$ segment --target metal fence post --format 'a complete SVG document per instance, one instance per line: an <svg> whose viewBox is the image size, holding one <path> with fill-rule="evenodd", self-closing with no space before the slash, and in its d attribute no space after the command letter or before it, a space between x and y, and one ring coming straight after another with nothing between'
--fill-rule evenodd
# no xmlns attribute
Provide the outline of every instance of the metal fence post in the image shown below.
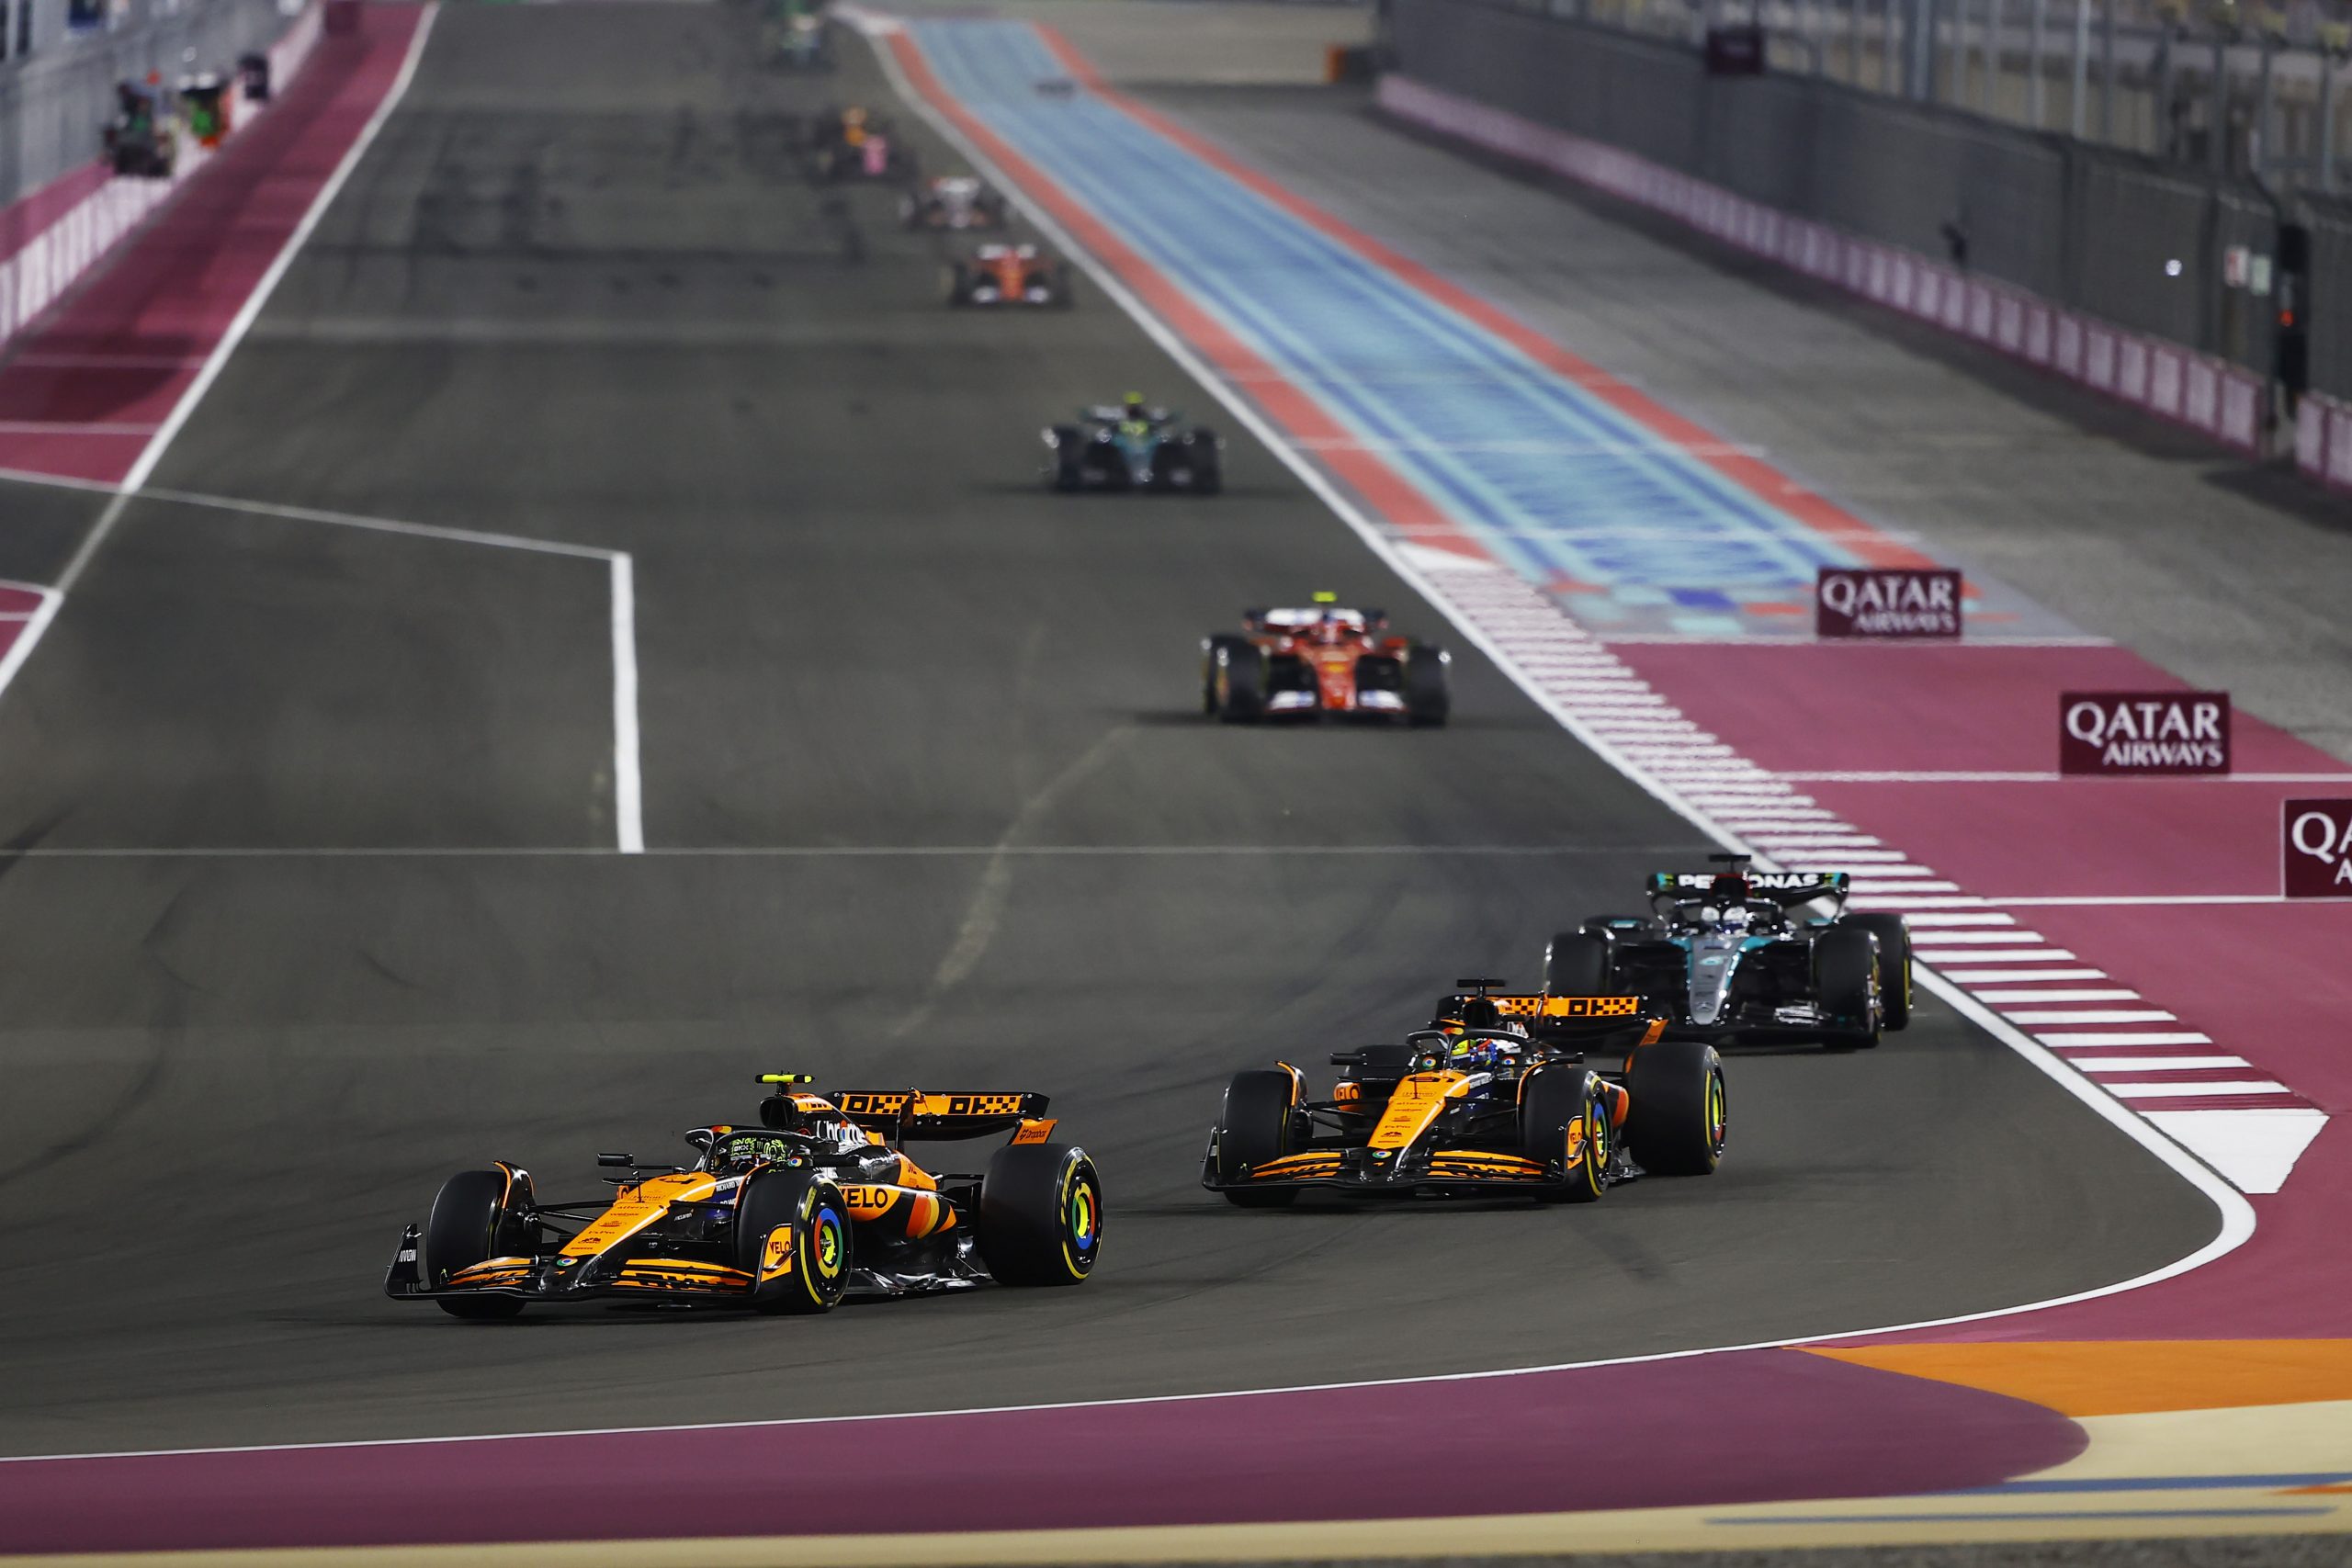
<svg viewBox="0 0 2352 1568"><path fill-rule="evenodd" d="M2320 56L2318 181L2322 192L2333 196L2335 187L2335 146L2334 89L2337 62L2334 52L2323 47Z"/></svg>
<svg viewBox="0 0 2352 1568"><path fill-rule="evenodd" d="M2111 145L2114 141L2113 112L2117 83L2114 7L2117 0L2101 0L2101 96L2099 127L2099 140Z"/></svg>
<svg viewBox="0 0 2352 1568"><path fill-rule="evenodd" d="M2228 40L2226 29L2216 26L2213 42L2213 75L2208 130L2208 167L2218 175L2227 169L2227 119L2230 96L2227 55Z"/></svg>
<svg viewBox="0 0 2352 1568"><path fill-rule="evenodd" d="M2030 36L2028 53L2028 120L2032 129L2038 131L2041 129L2044 118L2044 31L2048 18L2048 0L2031 0L2030 17Z"/></svg>
<svg viewBox="0 0 2352 1568"><path fill-rule="evenodd" d="M1981 62L1984 73L1980 80L1979 109L1989 118L1996 114L2000 52L1999 35L2003 18L2002 0L1984 0L1985 8Z"/></svg>
<svg viewBox="0 0 2352 1568"><path fill-rule="evenodd" d="M2074 0L2074 28L2070 96L2070 120L2072 136L2078 141L2085 138L2088 122L2087 105L2089 39L2089 0Z"/></svg>

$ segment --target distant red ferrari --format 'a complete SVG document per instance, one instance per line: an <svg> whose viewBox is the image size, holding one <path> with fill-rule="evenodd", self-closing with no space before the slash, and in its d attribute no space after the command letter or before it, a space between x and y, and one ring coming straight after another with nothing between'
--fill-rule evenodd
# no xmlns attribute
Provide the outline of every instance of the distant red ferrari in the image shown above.
<svg viewBox="0 0 2352 1568"><path fill-rule="evenodd" d="M1450 712L1449 655L1437 645L1389 633L1385 613L1340 607L1333 593L1317 593L1312 607L1247 610L1243 613L1244 635L1214 635L1203 640L1203 704L1204 712L1230 724L1329 716L1400 720L1419 728L1443 725Z"/></svg>
<svg viewBox="0 0 2352 1568"><path fill-rule="evenodd" d="M1073 299L1069 265L1043 252L1034 244L983 243L950 263L947 299L952 306L1022 305L1068 307Z"/></svg>

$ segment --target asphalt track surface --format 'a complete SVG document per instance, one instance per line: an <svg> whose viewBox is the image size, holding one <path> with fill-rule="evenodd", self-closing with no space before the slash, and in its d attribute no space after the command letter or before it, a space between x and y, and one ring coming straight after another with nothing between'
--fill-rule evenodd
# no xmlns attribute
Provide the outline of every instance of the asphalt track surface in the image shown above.
<svg viewBox="0 0 2352 1568"><path fill-rule="evenodd" d="M20 1454L839 1415L1219 1390L1574 1361L1845 1330L1994 1309L2115 1282L2183 1257L2214 1234L2211 1205L2019 1058L1928 1001L1913 1029L1866 1058L1786 1053L1735 1061L1733 1150L1715 1179L1638 1183L1589 1211L1447 1205L1239 1213L1195 1186L1202 1136L1232 1069L1396 1034L1456 973L1529 978L1551 928L1623 902L1641 872L1704 848L1688 827L1577 746L1469 649L1456 649L1457 722L1442 732L1224 730L1197 717L1196 640L1240 606L1329 588L1432 631L1434 616L1244 433L1229 430L1228 493L1213 501L1052 498L1035 483L1035 429L1058 410L1136 387L1202 411L1206 398L1102 299L1032 317L947 312L933 242L899 231L890 194L811 188L792 152L792 116L822 101L885 96L861 47L824 83L759 74L734 9L620 5L448 9L405 101L154 478L156 486L631 552L642 675L647 856L615 855L606 577L600 563L146 500L132 505L0 708L0 1451ZM805 1324L675 1312L589 1311L472 1326L376 1294L393 1242L447 1172L497 1155L533 1168L544 1197L594 1192L594 1150L663 1156L678 1129L749 1111L755 1070L813 1069L831 1087L1039 1088L1099 1157L1112 1199L1104 1266L1084 1289L872 1304ZM6 533L0 574L44 580L103 498L9 489L41 522ZM903 118L932 168L955 161Z"/></svg>

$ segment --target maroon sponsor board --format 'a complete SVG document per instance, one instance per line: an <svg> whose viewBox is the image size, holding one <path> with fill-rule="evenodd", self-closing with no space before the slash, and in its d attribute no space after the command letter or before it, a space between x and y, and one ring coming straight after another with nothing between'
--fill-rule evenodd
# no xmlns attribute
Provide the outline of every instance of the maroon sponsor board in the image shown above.
<svg viewBox="0 0 2352 1568"><path fill-rule="evenodd" d="M2223 773L2230 770L2230 698L2225 692L2169 692L2162 693L2064 693L2060 699L2061 773L2103 775L2170 775Z"/></svg>
<svg viewBox="0 0 2352 1568"><path fill-rule="evenodd" d="M1955 638L1962 636L1962 576L1957 570L1944 569L1824 568L1818 570L1816 583L1816 636L1823 638Z"/></svg>
<svg viewBox="0 0 2352 1568"><path fill-rule="evenodd" d="M2332 897L2352 898L2352 799L2289 799L2282 803L2282 887L2289 898Z"/></svg>

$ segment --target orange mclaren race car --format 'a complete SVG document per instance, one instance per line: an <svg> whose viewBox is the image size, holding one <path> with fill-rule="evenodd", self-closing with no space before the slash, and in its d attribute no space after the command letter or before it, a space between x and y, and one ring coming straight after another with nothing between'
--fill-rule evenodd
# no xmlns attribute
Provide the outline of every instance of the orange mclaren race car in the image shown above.
<svg viewBox="0 0 2352 1568"><path fill-rule="evenodd" d="M1312 607L1245 610L1243 635L1216 635L1203 639L1203 711L1229 723L1334 715L1405 720L1415 726L1442 726L1450 713L1449 655L1437 645L1387 633L1385 612L1341 608L1332 593L1317 592Z"/></svg>
<svg viewBox="0 0 2352 1568"><path fill-rule="evenodd" d="M824 1313L850 1294L891 1296L995 1283L1042 1286L1082 1283L1098 1261L1103 1222L1102 1190L1092 1161L1079 1145L1056 1140L1043 1094L853 1090L826 1097L791 1088L811 1081L803 1075L770 1074L757 1127L713 1124L688 1133L692 1164L645 1168L628 1154L600 1154L599 1165L627 1170L610 1201L539 1203L529 1173L503 1161L446 1181L422 1226L408 1226L384 1286L394 1299L433 1300L459 1318L511 1318L527 1306L603 1298L742 1305L765 1313ZM1010 1133L981 1175L933 1175L892 1145L902 1137L974 1138Z"/></svg>
<svg viewBox="0 0 2352 1568"><path fill-rule="evenodd" d="M1430 1026L1403 1041L1330 1055L1343 1072L1328 1101L1306 1098L1304 1075L1290 1064L1235 1075L1205 1152L1203 1184L1244 1208L1287 1204L1310 1187L1354 1196L1454 1196L1518 1193L1546 1201L1593 1201L1612 1186L1643 1174L1708 1175L1715 1169L1726 1143L1727 1100L1720 1057L1703 1043L1664 1041L1665 1024L1636 998L1494 994L1498 980L1457 980L1471 991L1446 997Z"/></svg>
<svg viewBox="0 0 2352 1568"><path fill-rule="evenodd" d="M950 262L947 299L952 306L1022 305L1068 307L1073 299L1071 275L1068 263L1045 254L1035 244L984 243Z"/></svg>

